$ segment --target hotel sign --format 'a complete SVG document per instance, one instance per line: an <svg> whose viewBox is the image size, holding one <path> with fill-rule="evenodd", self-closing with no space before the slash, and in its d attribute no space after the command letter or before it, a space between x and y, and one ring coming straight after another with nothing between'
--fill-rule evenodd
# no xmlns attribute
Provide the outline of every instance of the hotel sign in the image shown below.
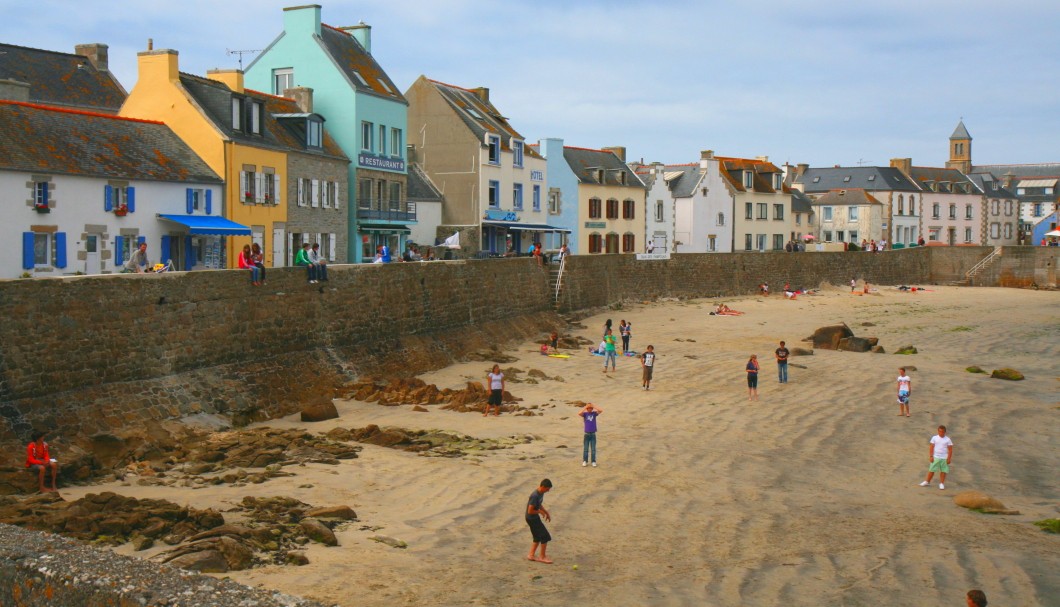
<svg viewBox="0 0 1060 607"><path fill-rule="evenodd" d="M587 221L583 224L586 229L605 229L607 226L606 222L595 222Z"/></svg>
<svg viewBox="0 0 1060 607"><path fill-rule="evenodd" d="M401 172L405 171L405 161L399 157L389 157L379 156L372 154L363 152L358 155L358 165L367 168L381 169Z"/></svg>
<svg viewBox="0 0 1060 607"><path fill-rule="evenodd" d="M543 171L537 170L532 170L530 174L531 174L531 181L543 181L544 174Z"/></svg>

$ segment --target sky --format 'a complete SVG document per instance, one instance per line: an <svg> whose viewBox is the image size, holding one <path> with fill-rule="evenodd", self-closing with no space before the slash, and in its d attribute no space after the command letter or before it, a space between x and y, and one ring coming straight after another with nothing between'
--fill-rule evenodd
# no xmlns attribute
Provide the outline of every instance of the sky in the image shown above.
<svg viewBox="0 0 1060 607"><path fill-rule="evenodd" d="M372 54L404 92L419 75L469 88L487 86L494 104L529 142L555 136L576 147L626 146L628 159L672 163L696 162L702 149L737 157L768 156L772 162L815 166L887 165L892 157L909 157L918 166L942 166L947 159L948 138L962 117L973 139L974 164L1060 162L1060 3L1055 0L932 0L871 2L822 0L731 2L708 0L386 0L322 0L322 21L336 27L365 22L372 26ZM108 43L111 69L128 91L136 84L136 56L152 37L155 49L178 49L182 71L203 75L209 68L238 68L238 56L226 51L264 49L282 30L282 8L298 3L279 0L79 0L0 0L0 42L71 53L76 43Z"/></svg>

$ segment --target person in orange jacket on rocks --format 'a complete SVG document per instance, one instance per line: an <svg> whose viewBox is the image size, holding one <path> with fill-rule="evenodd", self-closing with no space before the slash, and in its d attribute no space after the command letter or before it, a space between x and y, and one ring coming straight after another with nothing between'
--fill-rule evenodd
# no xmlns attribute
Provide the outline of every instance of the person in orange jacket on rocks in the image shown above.
<svg viewBox="0 0 1060 607"><path fill-rule="evenodd" d="M38 472L39 488L41 493L57 491L56 479L58 467L57 461L50 457L48 445L43 439L45 433L37 430L32 436L32 440L27 447L27 453L26 468ZM49 468L51 472L51 488L45 488L45 473Z"/></svg>

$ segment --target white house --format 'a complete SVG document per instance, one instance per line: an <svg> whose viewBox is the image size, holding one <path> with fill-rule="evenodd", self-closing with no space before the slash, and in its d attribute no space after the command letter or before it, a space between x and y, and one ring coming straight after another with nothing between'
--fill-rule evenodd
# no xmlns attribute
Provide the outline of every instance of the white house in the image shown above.
<svg viewBox="0 0 1060 607"><path fill-rule="evenodd" d="M0 133L5 153L0 155L0 206L6 219L0 227L0 242L7 242L8 254L0 256L0 277L43 276L82 273L93 274L119 272L138 242L146 242L151 262L172 260L176 269L224 267L221 243L225 235L250 233L249 229L221 218L222 180L163 123L159 123L0 99Z"/></svg>

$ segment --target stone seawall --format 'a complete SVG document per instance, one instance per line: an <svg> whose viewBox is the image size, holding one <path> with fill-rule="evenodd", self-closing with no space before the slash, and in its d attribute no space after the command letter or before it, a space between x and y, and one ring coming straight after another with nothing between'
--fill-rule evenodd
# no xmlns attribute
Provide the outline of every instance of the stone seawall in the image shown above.
<svg viewBox="0 0 1060 607"><path fill-rule="evenodd" d="M245 272L233 271L79 277L0 281L0 445L24 442L33 427L51 428L68 441L199 412L224 413L248 421L296 412L302 405L334 397L336 387L360 375L408 376L447 365L469 353L540 336L560 326L545 272L527 258L407 264L332 266L329 282L309 286L301 269L269 269L267 287L251 287ZM579 256L569 258L557 309L571 311L660 297L685 298L750 294L765 280L777 293L786 281L797 287L815 288L824 283L847 284L852 276L876 284L923 284L956 281L994 249L987 247L928 247L882 253L782 253L680 254L666 261L637 261L633 255ZM982 286L1055 285L1060 248L1006 247L999 261L975 281Z"/></svg>

